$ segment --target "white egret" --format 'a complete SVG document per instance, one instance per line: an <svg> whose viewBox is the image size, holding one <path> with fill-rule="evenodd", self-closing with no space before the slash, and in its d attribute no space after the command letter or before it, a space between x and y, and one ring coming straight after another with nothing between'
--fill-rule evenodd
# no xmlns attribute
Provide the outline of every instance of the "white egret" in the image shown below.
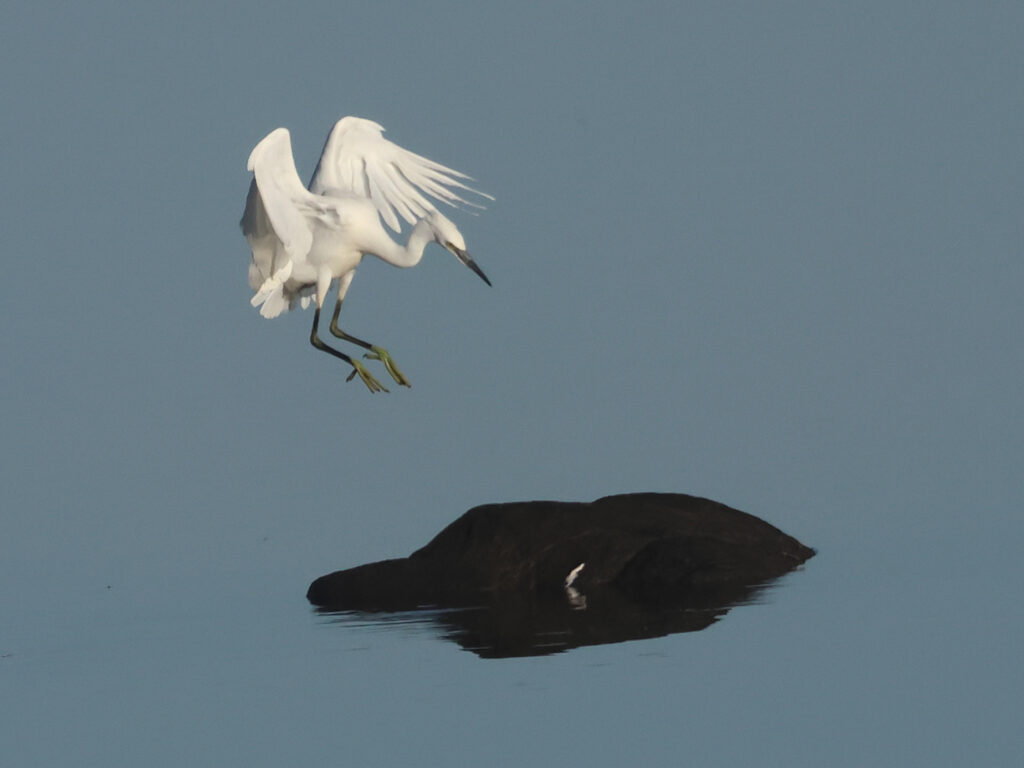
<svg viewBox="0 0 1024 768"><path fill-rule="evenodd" d="M310 340L313 346L352 365L348 381L358 374L371 392L387 391L359 360L325 344L318 336L319 315L332 282L337 280L336 301L330 326L333 336L370 350L364 357L380 360L399 385L411 386L385 349L344 333L337 322L342 303L363 256L369 253L396 267L415 267L430 241L443 246L490 285L490 281L467 252L464 239L454 224L438 211L428 196L452 205L477 205L461 197L456 190L491 198L459 181L470 177L402 148L383 138L380 124L356 117L344 117L335 124L327 139L308 189L303 186L296 170L288 129L276 128L254 147L246 165L253 175L240 225L252 252L248 283L255 293L250 303L269 319L299 305L305 308L313 301L315 308ZM399 217L413 226L405 247L393 241L382 223L401 233Z"/></svg>

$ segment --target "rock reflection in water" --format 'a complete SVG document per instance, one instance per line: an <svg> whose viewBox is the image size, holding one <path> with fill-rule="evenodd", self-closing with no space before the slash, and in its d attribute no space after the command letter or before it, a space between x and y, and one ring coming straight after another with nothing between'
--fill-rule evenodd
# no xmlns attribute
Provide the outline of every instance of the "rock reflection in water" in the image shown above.
<svg viewBox="0 0 1024 768"><path fill-rule="evenodd" d="M713 624L734 606L755 602L763 587L752 586L693 597L692 603L648 605L632 602L610 588L586 595L586 608L575 607L568 599L535 598L507 599L485 606L451 609L420 609L391 613L318 609L336 624L400 628L425 627L483 658L500 658L547 655L580 647L654 638L676 633L699 631Z"/></svg>
<svg viewBox="0 0 1024 768"><path fill-rule="evenodd" d="M373 563L329 574L312 582L307 597L325 613L340 613L339 621L364 620L384 612L413 611L402 615L411 618L425 605L435 609L421 617L458 644L484 657L539 655L585 646L701 630L719 619L730 607L754 600L759 589L812 557L815 552L762 520L713 501L680 494L624 494L589 503L533 502L488 505L470 510L409 557Z"/></svg>

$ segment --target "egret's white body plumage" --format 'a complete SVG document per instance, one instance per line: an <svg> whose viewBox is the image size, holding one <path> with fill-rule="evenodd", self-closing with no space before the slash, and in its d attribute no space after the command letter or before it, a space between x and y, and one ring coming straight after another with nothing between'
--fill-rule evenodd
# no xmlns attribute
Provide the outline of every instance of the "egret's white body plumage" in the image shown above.
<svg viewBox="0 0 1024 768"><path fill-rule="evenodd" d="M241 226L252 252L248 283L255 292L252 302L264 317L273 318L299 304L305 308L314 300L317 308L311 340L314 345L350 362L372 391L373 387L360 364L321 343L315 334L320 310L334 279L338 281L336 306L331 328L335 335L373 350L374 357L386 351L347 335L336 327L337 313L363 255L371 254L396 267L416 266L430 241L442 245L489 283L486 277L469 256L461 232L431 203L430 196L451 205L475 203L465 200L456 190L488 197L459 181L469 177L404 149L383 138L381 125L361 118L345 117L337 122L328 137L308 189L302 185L294 164L289 131L281 127L269 133L251 152L247 167L253 173ZM400 218L413 226L405 246L395 243L383 225L401 233ZM403 384L407 383L388 358L384 361L392 375Z"/></svg>

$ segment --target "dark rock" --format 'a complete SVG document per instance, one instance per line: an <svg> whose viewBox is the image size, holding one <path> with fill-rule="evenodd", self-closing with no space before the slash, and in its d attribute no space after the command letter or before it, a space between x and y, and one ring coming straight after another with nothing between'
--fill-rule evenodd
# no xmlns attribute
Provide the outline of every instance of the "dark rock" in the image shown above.
<svg viewBox="0 0 1024 768"><path fill-rule="evenodd" d="M605 497L589 504L539 501L486 505L471 509L409 557L372 563L322 576L313 582L306 596L314 604L328 610L396 611L426 606L450 607L513 604L536 599L547 601L564 611L577 607L565 585L566 576L581 563L585 565L571 587L584 600L599 596L608 604L719 608L749 595L752 589L786 573L812 556L814 551L760 519L710 500L679 494L638 493Z"/></svg>

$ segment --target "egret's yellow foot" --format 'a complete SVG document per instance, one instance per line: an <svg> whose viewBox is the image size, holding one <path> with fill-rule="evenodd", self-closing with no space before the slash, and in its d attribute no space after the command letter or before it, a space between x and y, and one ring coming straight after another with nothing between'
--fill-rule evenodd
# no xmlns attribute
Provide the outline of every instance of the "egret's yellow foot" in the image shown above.
<svg viewBox="0 0 1024 768"><path fill-rule="evenodd" d="M399 385L411 388L411 384L402 372L398 368L393 359L388 351L381 347L374 345L370 347L371 351L363 356L368 359L381 361L384 365L389 373Z"/></svg>
<svg viewBox="0 0 1024 768"><path fill-rule="evenodd" d="M345 379L350 382L357 374L372 393L383 391L386 392L390 391L383 387L379 382L359 360L351 359L350 361L354 369L350 375Z"/></svg>

